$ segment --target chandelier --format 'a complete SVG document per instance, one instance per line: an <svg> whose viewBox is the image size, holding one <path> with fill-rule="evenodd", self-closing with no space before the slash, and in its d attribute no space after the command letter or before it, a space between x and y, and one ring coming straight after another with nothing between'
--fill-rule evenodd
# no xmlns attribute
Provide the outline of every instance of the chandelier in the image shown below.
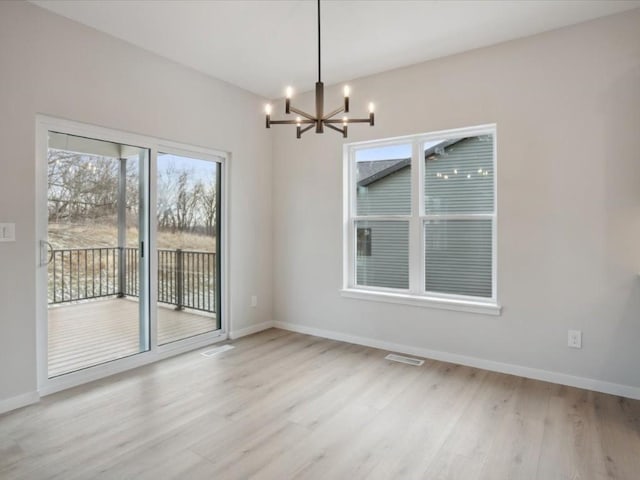
<svg viewBox="0 0 640 480"><path fill-rule="evenodd" d="M328 113L324 114L324 85L321 79L321 39L320 16L320 0L317 2L318 50L318 80L315 85L315 103L316 109L315 116L298 109L291 105L291 99L293 92L292 87L286 87L285 114L293 113L298 115L295 120L271 120L272 106L268 103L265 108L266 118L266 128L270 128L272 124L296 125L296 137L301 139L301 135L314 127L317 134L324 133L324 127L334 130L342 134L346 139L348 131L348 124L355 123L368 123L370 127L374 125L374 104L369 102L369 118L350 118L345 115L341 118L335 117L342 113L349 113L349 86L344 86L344 101L343 105Z"/></svg>

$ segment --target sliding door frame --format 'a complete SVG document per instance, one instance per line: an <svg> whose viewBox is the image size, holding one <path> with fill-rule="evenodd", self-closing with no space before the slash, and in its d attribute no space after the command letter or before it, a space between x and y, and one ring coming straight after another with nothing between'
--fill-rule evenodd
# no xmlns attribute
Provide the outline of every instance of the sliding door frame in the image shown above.
<svg viewBox="0 0 640 480"><path fill-rule="evenodd" d="M230 153L208 148L195 146L39 114L36 118L36 153L35 157L36 187L35 209L36 219L36 240L35 244L36 274L36 343L38 386L39 395L43 396L185 352L228 339L229 325L229 295L228 188L229 182L228 177ZM42 265L42 250L40 241L46 238L48 229L47 200L47 156L49 131L53 131L148 149L150 153L146 170L148 175L147 238L144 242L144 253L148 263L148 292L145 309L149 320L150 350L134 355L52 378L48 378L48 332L47 267ZM149 253L156 252L157 222L152 220L156 218L157 196L157 156L159 151L217 162L221 169L220 176L219 204L222 203L218 218L220 252L219 256L220 300L216 313L220 320L220 329L163 345L158 346L157 335L157 289L158 285L157 256Z"/></svg>
<svg viewBox="0 0 640 480"><path fill-rule="evenodd" d="M218 163L217 164L220 171L216 173L216 188L222 195L216 194L217 211L222 213L216 220L216 269L217 274L216 282L221 287L216 289L216 322L220 323L220 329L225 332L229 331L225 323L228 316L223 311L223 305L229 305L226 301L227 289L227 263L228 253L225 249L228 243L224 237L227 231L226 208L227 188L226 175L228 154L214 150L188 146L173 142L161 141L156 145L157 149L151 153L152 168L151 175L153 179L154 185L151 189L151 200L154 210L150 217L155 219L155 209L157 205L157 181L158 153L180 156L181 157ZM174 349L174 344L196 339L205 335L212 335L215 331L179 340L170 342L157 347L160 352L170 351ZM158 291L157 278L157 255L152 254L150 267L155 274L154 284L150 287L154 293ZM150 236L155 240L157 236L157 221L151 221ZM157 321L154 326L157 330ZM153 247L155 252L155 241Z"/></svg>

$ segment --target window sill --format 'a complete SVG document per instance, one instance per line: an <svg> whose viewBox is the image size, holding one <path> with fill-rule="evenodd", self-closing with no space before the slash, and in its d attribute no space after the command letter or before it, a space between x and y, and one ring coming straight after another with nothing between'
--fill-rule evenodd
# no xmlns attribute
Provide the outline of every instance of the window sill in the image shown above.
<svg viewBox="0 0 640 480"><path fill-rule="evenodd" d="M343 297L407 305L420 307L433 308L499 316L503 307L496 303L439 298L398 293L384 292L347 288L340 291Z"/></svg>

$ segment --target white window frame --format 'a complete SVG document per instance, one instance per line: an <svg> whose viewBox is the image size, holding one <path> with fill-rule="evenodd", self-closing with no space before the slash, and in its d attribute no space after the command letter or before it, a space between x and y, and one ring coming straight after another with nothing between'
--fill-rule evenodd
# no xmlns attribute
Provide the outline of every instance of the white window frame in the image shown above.
<svg viewBox="0 0 640 480"><path fill-rule="evenodd" d="M343 150L343 281L341 293L344 297L476 313L500 315L501 307L498 302L497 282L497 127L494 123L477 126L439 131L415 135L387 139L346 144ZM427 215L425 211L424 168L424 160L421 155L423 143L444 138L476 136L479 135L492 135L493 139L494 205L492 214L457 214ZM425 245L424 222L429 220L478 219L481 218L492 219L492 298L487 298L425 291ZM376 215L358 216L356 208L356 153L361 150L401 144L412 144L411 171L411 215ZM409 223L409 289L398 289L358 285L356 274L356 222L365 220L374 221L404 221Z"/></svg>

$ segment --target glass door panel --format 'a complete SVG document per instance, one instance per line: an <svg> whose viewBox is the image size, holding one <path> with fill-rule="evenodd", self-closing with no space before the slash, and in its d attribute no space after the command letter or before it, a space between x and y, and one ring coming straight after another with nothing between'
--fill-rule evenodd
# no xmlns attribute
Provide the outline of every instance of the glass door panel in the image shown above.
<svg viewBox="0 0 640 480"><path fill-rule="evenodd" d="M48 378L54 377L144 352L150 349L148 311L146 298L148 271L141 250L147 235L148 216L146 208L149 150L132 146L49 131L47 157L47 219L48 327L47 340Z"/></svg>
<svg viewBox="0 0 640 480"><path fill-rule="evenodd" d="M220 222L219 218L221 195L221 162L194 158L159 152L157 163L157 262L158 266L157 309L158 344L162 345L218 330L221 324L220 311Z"/></svg>

